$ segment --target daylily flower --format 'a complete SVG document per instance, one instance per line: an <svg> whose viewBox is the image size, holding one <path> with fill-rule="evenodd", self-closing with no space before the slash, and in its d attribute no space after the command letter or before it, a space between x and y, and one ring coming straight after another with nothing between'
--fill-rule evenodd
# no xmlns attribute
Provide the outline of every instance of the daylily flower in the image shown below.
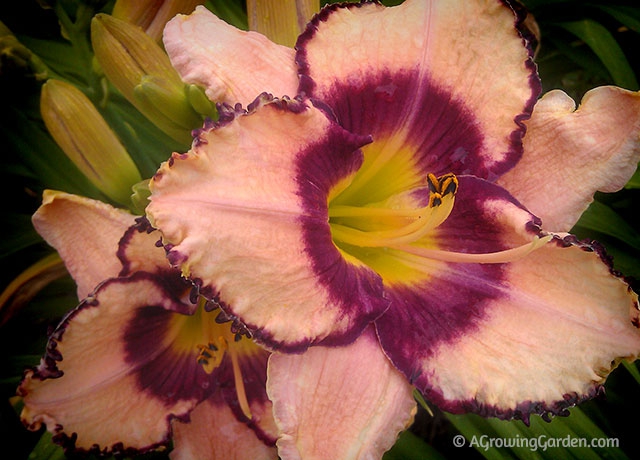
<svg viewBox="0 0 640 460"><path fill-rule="evenodd" d="M267 352L244 337L242 328L229 324L215 306L192 294L192 286L167 264L163 250L157 247L158 236L144 220L100 202L69 194L46 191L42 205L33 218L36 228L48 242L57 249L76 282L81 303L65 317L50 337L46 353L39 366L26 372L18 392L24 399L23 422L32 430L45 423L55 441L74 452L134 454L164 448L173 442L172 459L240 458L255 459L276 458L274 421L265 391Z"/></svg>
<svg viewBox="0 0 640 460"><path fill-rule="evenodd" d="M597 243L580 241L567 233L596 192L622 188L639 160L640 94L606 86L589 92L578 110L565 94L552 91L536 103L540 88L521 11L514 12L505 1L407 1L391 9L371 2L327 7L314 18L293 49L275 45L256 34L237 31L203 9L171 21L165 30L165 48L185 82L204 86L209 97L222 103L220 121L204 125L188 154L175 154L152 179L148 219L161 231L171 264L191 278L201 293L248 327L256 340L278 351L269 358L268 389L281 435L277 443L281 458L377 458L390 447L399 430L411 421L413 385L444 411L528 420L530 414L566 414L566 409L601 392L604 380L621 359L635 359L640 351L638 300ZM296 99L255 96L263 91Z"/></svg>

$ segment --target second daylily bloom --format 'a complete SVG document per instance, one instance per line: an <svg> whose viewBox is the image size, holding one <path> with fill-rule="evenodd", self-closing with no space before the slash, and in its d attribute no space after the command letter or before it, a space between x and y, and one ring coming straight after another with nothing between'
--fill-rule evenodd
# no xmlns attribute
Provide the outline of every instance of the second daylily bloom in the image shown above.
<svg viewBox="0 0 640 460"><path fill-rule="evenodd" d="M325 7L298 40L295 52L233 29L203 9L171 21L165 32L166 50L187 83L204 85L210 98L227 103L217 123L204 125L187 154L174 154L151 181L150 221L162 232L170 262L194 281L203 295L220 303L223 310L246 324L257 340L279 352L306 352L293 355L274 353L269 364L269 392L282 436L277 443L284 458L356 458L380 456L411 417L413 384L431 401L445 410L527 420L530 414L564 414L567 408L597 394L610 371L622 359L635 359L640 351L638 300L623 278L614 272L602 248L562 233L572 226L597 189L614 191L629 178L639 157L640 95L615 88L595 89L576 112L558 93L547 94L533 110L540 88L521 14L500 1L408 1L391 9L372 2ZM339 411L340 426L327 431L329 404ZM259 91L300 97L294 100L262 96L248 104ZM567 154L550 162L555 170L547 171L550 152ZM247 61L256 72L245 81ZM394 401L393 407L378 408L381 401ZM335 363L350 362L348 370ZM215 35L224 46L212 44Z"/></svg>
<svg viewBox="0 0 640 460"><path fill-rule="evenodd" d="M63 319L49 340L46 354L38 367L27 371L18 392L24 399L23 422L35 430L45 423L54 436L54 440L72 452L121 453L128 455L164 448L173 440L172 459L212 459L216 458L275 459L277 455L274 446L276 431L265 391L266 365L269 353L243 337L243 330L228 323L212 304L192 296L192 286L167 264L163 250L157 247L158 236L143 219L134 223L134 216L99 202L58 192L45 192L43 205L34 216L34 223L39 232L57 249L78 285L78 295L83 301Z"/></svg>

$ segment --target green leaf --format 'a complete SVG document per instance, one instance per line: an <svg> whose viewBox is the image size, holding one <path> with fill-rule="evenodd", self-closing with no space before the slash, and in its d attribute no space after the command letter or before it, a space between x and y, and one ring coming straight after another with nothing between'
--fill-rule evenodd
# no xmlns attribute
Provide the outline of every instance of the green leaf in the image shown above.
<svg viewBox="0 0 640 460"><path fill-rule="evenodd" d="M640 234L610 207L598 201L594 201L582 215L577 225L585 229L598 232L615 238L626 243L636 249L640 250Z"/></svg>
<svg viewBox="0 0 640 460"><path fill-rule="evenodd" d="M625 188L630 189L636 189L640 188L640 168L638 168L634 174L625 186Z"/></svg>
<svg viewBox="0 0 640 460"><path fill-rule="evenodd" d="M434 448L407 429L406 431L401 434L393 448L384 454L383 460L421 460L425 459L436 460L443 460L446 458Z"/></svg>
<svg viewBox="0 0 640 460"><path fill-rule="evenodd" d="M232 25L243 30L248 30L248 24L247 15L245 10L243 1L217 0L210 0L206 2L205 6L217 16Z"/></svg>
<svg viewBox="0 0 640 460"><path fill-rule="evenodd" d="M85 70L78 65L78 60L73 48L69 42L39 39L27 36L21 36L20 41L26 46L44 62L52 73L49 77L56 77L61 79L65 79L84 86Z"/></svg>
<svg viewBox="0 0 640 460"><path fill-rule="evenodd" d="M611 75L615 84L628 89L636 90L638 87L638 82L632 69L620 46L610 32L602 24L590 19L586 19L578 21L556 23L561 27L575 35L588 45L603 63Z"/></svg>
<svg viewBox="0 0 640 460"><path fill-rule="evenodd" d="M7 226L3 229L2 236L0 240L0 257L4 257L17 252L34 244L41 242L42 240L33 227L31 220L31 216L26 214L15 214L11 213L4 216L4 220L3 225Z"/></svg>
<svg viewBox="0 0 640 460"><path fill-rule="evenodd" d="M629 373L634 379L639 386L640 384L640 371L636 365L635 363L631 363L627 361L623 361L622 363Z"/></svg>
<svg viewBox="0 0 640 460"><path fill-rule="evenodd" d="M62 448L52 443L52 434L46 431L42 436L30 455L29 460L65 460L66 457Z"/></svg>
<svg viewBox="0 0 640 460"><path fill-rule="evenodd" d="M418 403L429 415L433 417L433 412L426 401L421 393L417 389L413 389L413 394L414 398Z"/></svg>
<svg viewBox="0 0 640 460"><path fill-rule="evenodd" d="M635 32L640 32L640 9L636 7L632 7L619 5L594 5L599 9L607 13L624 25Z"/></svg>
<svg viewBox="0 0 640 460"><path fill-rule="evenodd" d="M618 439L607 436L580 408L572 408L570 417L556 417L550 422L545 422L539 416L532 417L529 428L522 421L504 421L493 418L487 419L472 414L466 415L448 415L449 419L465 438L465 445L475 447L486 459L507 459L511 458L526 459L590 459L597 460L602 458L626 460L628 456L621 450Z"/></svg>

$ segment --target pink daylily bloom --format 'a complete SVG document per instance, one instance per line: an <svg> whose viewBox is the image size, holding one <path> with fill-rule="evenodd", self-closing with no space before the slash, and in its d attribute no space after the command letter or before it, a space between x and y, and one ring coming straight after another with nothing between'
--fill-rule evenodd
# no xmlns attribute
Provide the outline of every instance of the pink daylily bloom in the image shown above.
<svg viewBox="0 0 640 460"><path fill-rule="evenodd" d="M623 359L635 359L640 351L638 299L596 243L582 242L567 233L598 189L611 192L625 185L639 159L640 94L614 88L598 88L589 93L578 110L563 92L551 92L538 101L540 87L521 14L502 1L409 1L389 9L375 3L348 4L322 9L299 39L294 52L239 33L203 9L171 21L165 32L165 45L173 63L186 81L206 86L208 95L221 103L219 120L200 129L188 154L174 154L153 178L149 220L162 234L170 262L233 319L245 325L256 340L277 352L270 357L267 386L281 434L277 444L283 458L377 458L391 446L398 432L411 421L415 405L410 394L414 385L431 402L448 411L527 420L531 414L551 416L599 393L608 374ZM230 48L211 46L213 36L229 37ZM239 75L255 75L255 83L232 79ZM247 57L260 57L247 68ZM379 402L394 401L392 408Z"/></svg>
<svg viewBox="0 0 640 460"><path fill-rule="evenodd" d="M172 459L216 459L224 451L225 458L248 459L276 459L276 429L265 389L268 352L232 331L229 324L220 321L210 304L191 298L192 286L167 264L163 249L157 248L158 235L143 220L103 203L65 193L47 191L44 196L43 204L33 217L34 225L48 242L58 249L84 300L65 317L50 337L46 353L39 366L28 370L18 390L24 401L23 423L34 430L45 424L54 436L54 440L71 452L130 455L165 448L173 441ZM98 286L90 292L86 288L93 284Z"/></svg>

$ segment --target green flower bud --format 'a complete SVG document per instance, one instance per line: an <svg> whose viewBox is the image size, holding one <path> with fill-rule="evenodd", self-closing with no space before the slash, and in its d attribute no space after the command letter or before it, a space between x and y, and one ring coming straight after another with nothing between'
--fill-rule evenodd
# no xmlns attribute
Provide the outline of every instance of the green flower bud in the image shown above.
<svg viewBox="0 0 640 460"><path fill-rule="evenodd" d="M145 215L145 210L149 202L149 197L151 196L151 192L149 188L149 182L151 181L147 179L137 183L132 186L133 193L131 197L132 205L132 210L135 214L140 215Z"/></svg>
<svg viewBox="0 0 640 460"><path fill-rule="evenodd" d="M247 7L249 28L263 34L276 43L290 47L294 46L299 35L305 28L307 23L320 8L320 0L247 0Z"/></svg>
<svg viewBox="0 0 640 460"><path fill-rule="evenodd" d="M131 186L142 180L139 171L121 142L87 97L76 87L63 81L50 79L42 86L40 108L45 125L58 145L87 178L108 197L118 203L130 206Z"/></svg>
<svg viewBox="0 0 640 460"><path fill-rule="evenodd" d="M217 111L214 103L208 99L204 91L200 86L194 85L187 85L187 96L193 109L202 116L214 119L217 117Z"/></svg>
<svg viewBox="0 0 640 460"><path fill-rule="evenodd" d="M193 128L202 125L202 117L193 109L185 92L186 86L182 85L182 91L177 91L170 82L160 77L148 75L142 78L140 83L134 89L134 97L136 101L136 106L141 107L143 112L153 112L155 124L176 139L184 137L186 142L190 142L191 136L185 137Z"/></svg>
<svg viewBox="0 0 640 460"><path fill-rule="evenodd" d="M112 16L138 26L142 28L146 33L158 43L162 41L162 33L167 22L172 18L178 14L188 14L192 12L198 4L203 4L204 0L117 0L112 11Z"/></svg>
<svg viewBox="0 0 640 460"><path fill-rule="evenodd" d="M187 110L190 106L186 91L186 86L171 64L168 57L161 47L139 27L105 14L97 14L92 21L91 35L95 56L108 80L145 116L157 126L177 141L184 143L191 143L191 130L201 126L203 119L192 110ZM173 113L169 109L161 105L169 101L172 109L181 108ZM163 103L153 102L154 97L160 97Z"/></svg>

